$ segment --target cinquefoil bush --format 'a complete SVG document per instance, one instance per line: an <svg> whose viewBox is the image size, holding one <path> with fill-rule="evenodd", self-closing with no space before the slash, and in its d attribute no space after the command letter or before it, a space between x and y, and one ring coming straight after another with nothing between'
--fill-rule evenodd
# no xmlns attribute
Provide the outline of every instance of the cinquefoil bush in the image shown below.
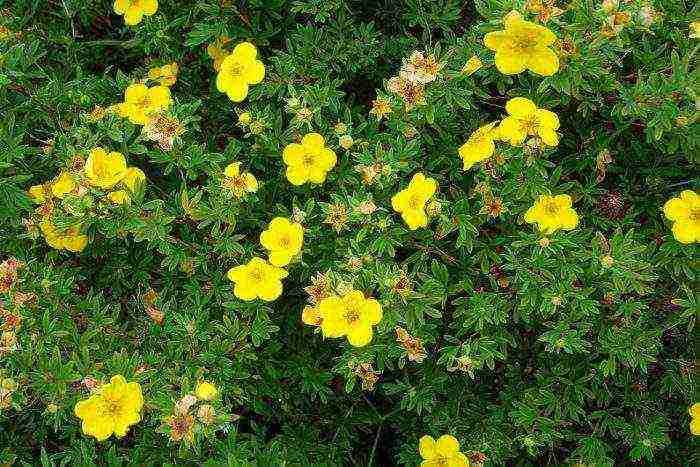
<svg viewBox="0 0 700 467"><path fill-rule="evenodd" d="M0 461L5 465L628 465L693 465L699 461L693 434L700 433L694 357L700 202L697 192L699 15L692 3L678 0L528 1L376 0L64 0L0 2L0 303Z"/></svg>

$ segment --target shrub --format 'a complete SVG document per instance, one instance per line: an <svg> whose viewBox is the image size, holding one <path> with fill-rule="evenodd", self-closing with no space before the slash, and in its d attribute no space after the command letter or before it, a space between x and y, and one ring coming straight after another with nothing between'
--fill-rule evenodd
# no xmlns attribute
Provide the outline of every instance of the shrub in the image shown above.
<svg viewBox="0 0 700 467"><path fill-rule="evenodd" d="M681 0L576 2L362 0L36 1L16 0L0 16L0 422L0 460L7 464L397 465L449 461L453 464L691 465L698 460L689 426L695 394L694 336L700 208L694 172L698 151L697 11Z"/></svg>

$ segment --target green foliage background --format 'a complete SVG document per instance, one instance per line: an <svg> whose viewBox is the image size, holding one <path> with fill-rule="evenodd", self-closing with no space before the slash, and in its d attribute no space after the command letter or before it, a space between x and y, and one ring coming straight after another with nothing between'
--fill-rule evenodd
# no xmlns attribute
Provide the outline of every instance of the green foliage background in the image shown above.
<svg viewBox="0 0 700 467"><path fill-rule="evenodd" d="M465 453L484 452L488 465L561 463L690 465L698 461L697 445L689 433L687 408L695 399L694 340L698 247L676 243L660 209L667 199L694 187L698 149L696 52L700 41L689 38L688 26L698 15L689 1L663 0L647 3L663 14L648 29L635 19L614 38L599 34L604 15L596 2L575 1L547 25L561 38L570 37L579 50L554 77L500 75L481 41L519 1L343 0L161 1L157 14L129 28L105 0L17 0L3 3L2 24L22 35L0 42L0 260L12 255L28 264L20 273L20 290L38 294L37 306L23 308L18 350L0 357L0 372L19 383L10 408L0 411L0 461L52 465L162 463L368 465L417 464L420 435L455 434ZM122 152L149 177L144 201L103 217L90 226L91 244L80 254L61 253L29 235L22 222L33 210L25 189L54 177L74 155L98 145ZM560 115L562 139L558 148L536 156L502 146L506 161L490 173L479 167L463 173L456 150L479 125L503 117L505 100L522 95ZM328 271L379 299L385 312L371 345L355 350L343 340L324 340L299 320L313 274ZM273 216L292 216L293 207L304 211L306 232L302 262L290 266L283 297L269 304L234 299L225 272L261 252L257 237ZM143 140L135 126L110 114L96 124L86 117L93 108L121 102L124 89L155 64L180 63L174 110L187 129L171 153ZM98 443L82 435L71 408L88 393L79 383L84 376L105 377L118 373L142 383L146 399L144 419L123 439ZM175 444L157 430L170 406L203 376L220 387L224 410L234 415L224 429L189 446ZM215 88L215 73L205 47L222 35L255 43L268 71L265 79L237 106ZM445 65L438 80L427 87L427 103L406 114L396 103L391 117L381 122L369 115L372 101L413 50L434 52ZM284 177L281 149L308 130L322 133L339 155L339 162L321 187L293 187ZM408 231L388 201L420 169L438 180L441 212L426 230ZM574 232L553 234L547 247L521 217L539 193L571 193L582 221ZM231 203L221 195L215 177L231 160L239 160L260 180L260 191L242 203ZM429 355L423 363L408 362L393 330L398 324L423 340ZM365 393L347 363L370 361L381 375L375 391ZM483 200L473 189L484 181L507 209L497 220L482 213ZM141 296L150 288L157 289L165 323L157 325L145 314ZM345 203L351 215L340 233L324 223L329 203ZM389 170L365 186L355 166L381 161ZM235 121L243 110L266 125L261 135L247 135ZM284 107L294 97L314 111L311 123L302 122ZM348 151L339 148L332 127L345 122L356 144ZM489 65L468 78L459 72L472 53ZM596 160L607 149L613 157L603 181L596 178ZM381 209L368 218L352 210L369 198ZM413 290L405 299L393 289L403 270ZM472 373L448 371L461 356L472 359ZM611 196L624 202L619 218L610 215ZM644 3L634 0L623 7L636 12ZM608 268L600 260L607 253L615 262ZM365 258L357 269L348 260ZM408 124L418 132L407 138Z"/></svg>

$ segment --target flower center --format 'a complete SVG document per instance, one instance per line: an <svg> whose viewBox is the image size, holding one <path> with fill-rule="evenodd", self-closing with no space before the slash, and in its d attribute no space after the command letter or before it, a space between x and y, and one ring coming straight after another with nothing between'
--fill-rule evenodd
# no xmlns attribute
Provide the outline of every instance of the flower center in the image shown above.
<svg viewBox="0 0 700 467"><path fill-rule="evenodd" d="M281 234L279 238L279 245L284 248L288 248L289 247L291 243L291 239L289 235L290 234Z"/></svg>
<svg viewBox="0 0 700 467"><path fill-rule="evenodd" d="M313 154L309 153L305 153L304 157L303 158L303 164L308 167L312 166L314 163L315 159Z"/></svg>
<svg viewBox="0 0 700 467"><path fill-rule="evenodd" d="M248 275L249 279L254 282L262 282L264 274L261 267L254 267L249 270Z"/></svg>
<svg viewBox="0 0 700 467"><path fill-rule="evenodd" d="M151 101L149 96L145 95L137 100L136 105L141 108L146 108L151 106Z"/></svg>
<svg viewBox="0 0 700 467"><path fill-rule="evenodd" d="M112 399L103 397L104 403L104 411L106 415L116 418L119 417L122 410L122 405L120 399Z"/></svg>
<svg viewBox="0 0 700 467"><path fill-rule="evenodd" d="M408 204L411 209L420 209L422 205L422 197L418 194L413 194L409 199Z"/></svg>
<svg viewBox="0 0 700 467"><path fill-rule="evenodd" d="M532 114L520 119L520 128L525 132L530 135L536 134L536 131L538 124L537 118L535 114Z"/></svg>
<svg viewBox="0 0 700 467"><path fill-rule="evenodd" d="M527 52L533 48L537 43L536 38L538 33L532 32L524 33L518 34L514 37L513 46L514 52L518 53L522 53Z"/></svg>
<svg viewBox="0 0 700 467"><path fill-rule="evenodd" d="M237 77L236 78L241 76L243 72L243 65L240 63L234 63L230 66L229 70L229 74L233 77Z"/></svg>
<svg viewBox="0 0 700 467"><path fill-rule="evenodd" d="M689 217L692 221L696 222L700 221L700 207L690 208L690 213Z"/></svg>
<svg viewBox="0 0 700 467"><path fill-rule="evenodd" d="M358 304L354 303L346 304L344 316L346 321L350 326L358 322L360 318L360 313Z"/></svg>
<svg viewBox="0 0 700 467"><path fill-rule="evenodd" d="M550 215L557 215L560 209L559 205L557 203L553 201L547 201L549 202L545 202L544 206L543 206L546 213Z"/></svg>

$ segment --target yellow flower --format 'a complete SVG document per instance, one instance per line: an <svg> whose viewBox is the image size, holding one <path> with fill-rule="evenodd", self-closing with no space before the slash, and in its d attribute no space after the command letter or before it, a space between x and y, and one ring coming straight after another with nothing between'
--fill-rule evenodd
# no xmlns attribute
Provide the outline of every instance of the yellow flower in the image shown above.
<svg viewBox="0 0 700 467"><path fill-rule="evenodd" d="M283 269L272 265L258 257L253 257L247 265L241 265L231 268L228 272L228 277L234 284L234 295L240 299L250 301L259 298L264 301L272 301L278 298L281 294L283 289L281 279L287 277L287 272Z"/></svg>
<svg viewBox="0 0 700 467"><path fill-rule="evenodd" d="M125 23L128 25L135 25L141 22L144 16L151 16L158 10L158 0L115 0L113 8L116 13L124 16Z"/></svg>
<svg viewBox="0 0 700 467"><path fill-rule="evenodd" d="M545 234L550 234L560 229L567 230L573 230L578 224L578 216L576 212L572 207L572 201L570 196L565 194L555 196L543 195L539 196L534 205L525 213L525 221L528 223L537 223L539 230Z"/></svg>
<svg viewBox="0 0 700 467"><path fill-rule="evenodd" d="M251 123L252 119L251 114L248 112L244 112L238 116L238 123L242 125L246 125L250 123Z"/></svg>
<svg viewBox="0 0 700 467"><path fill-rule="evenodd" d="M174 63L167 64L160 67L156 67L149 70L148 77L153 80L157 82L161 85L169 87L176 84L179 67L177 63L173 62Z"/></svg>
<svg viewBox="0 0 700 467"><path fill-rule="evenodd" d="M146 177L141 169L134 167L128 167L123 178L120 182L120 185L124 186L127 190L119 190L111 192L107 195L107 199L116 204L130 203L132 196L136 196L137 198L141 195Z"/></svg>
<svg viewBox="0 0 700 467"><path fill-rule="evenodd" d="M260 242L265 249L269 251L269 261L272 265L280 267L287 265L291 260L295 256L300 253L303 243L303 231L302 226L298 223L292 223L289 219L281 217L276 217L271 222L267 230L263 231L260 236Z"/></svg>
<svg viewBox="0 0 700 467"><path fill-rule="evenodd" d="M498 128L499 138L510 142L511 145L517 146L523 143L527 136L535 136L541 139L547 145L552 147L557 146L559 139L556 131L559 127L559 120L556 114L548 110L537 108L535 104L529 99L521 97L517 97L509 100L506 104L506 110L509 115L502 120Z"/></svg>
<svg viewBox="0 0 700 467"><path fill-rule="evenodd" d="M199 400L210 401L216 398L218 391L216 387L211 383L207 381L200 381L197 385L195 390L195 394Z"/></svg>
<svg viewBox="0 0 700 467"><path fill-rule="evenodd" d="M469 462L467 458L463 453L459 451L460 447L458 440L454 437L450 435L443 435L436 441L430 436L425 435L419 440L419 451L423 460L420 467L437 467L441 466L458 467L469 467Z"/></svg>
<svg viewBox="0 0 700 467"><path fill-rule="evenodd" d="M435 180L426 176L419 172L413 176L407 188L394 195L391 200L392 206L395 211L401 214L403 219L411 230L427 226L428 220L425 210L426 202L433 196L437 189L437 184Z"/></svg>
<svg viewBox="0 0 700 467"><path fill-rule="evenodd" d="M56 181L52 183L51 190L54 197L62 199L65 195L69 193L75 189L76 185L73 179L69 173L62 171Z"/></svg>
<svg viewBox="0 0 700 467"><path fill-rule="evenodd" d="M124 113L133 124L144 125L148 122L150 116L157 114L167 109L171 104L171 97L169 87L159 85L148 88L144 84L138 83L131 85L126 89L124 107L120 111Z"/></svg>
<svg viewBox="0 0 700 467"><path fill-rule="evenodd" d="M477 55L473 55L466 63L460 72L469 76L471 75L483 67L483 63Z"/></svg>
<svg viewBox="0 0 700 467"><path fill-rule="evenodd" d="M673 222L672 231L676 240L682 243L687 244L700 241L700 196L691 190L684 190L679 197L668 200L663 207L663 211L667 219Z"/></svg>
<svg viewBox="0 0 700 467"><path fill-rule="evenodd" d="M249 85L261 83L265 75L265 68L261 61L256 59L257 54L257 50L254 45L248 42L244 42L238 44L233 50L223 61L217 76L216 84L219 91L227 94L230 99L234 102L241 102L247 97L249 89Z"/></svg>
<svg viewBox="0 0 700 467"><path fill-rule="evenodd" d="M66 234L63 238L63 248L69 251L74 252L80 252L87 246L88 237L80 232L80 230L76 227L70 227L66 232Z"/></svg>
<svg viewBox="0 0 700 467"><path fill-rule="evenodd" d="M700 434L700 403L694 403L689 409L689 413L691 417L690 428L691 433L696 436Z"/></svg>
<svg viewBox="0 0 700 467"><path fill-rule="evenodd" d="M323 317L317 307L309 306L305 306L302 312L302 322L305 324L315 326L317 327L321 325L323 321Z"/></svg>
<svg viewBox="0 0 700 467"><path fill-rule="evenodd" d="M469 170L475 164L487 159L494 154L495 148L494 140L497 136L496 121L483 126L476 130L463 145L459 148L458 152L463 161L463 170Z"/></svg>
<svg viewBox="0 0 700 467"><path fill-rule="evenodd" d="M130 426L137 423L142 419L140 413L144 402L140 385L136 382L127 382L123 376L117 375L111 378L109 383L100 387L86 400L80 401L75 405L74 412L77 417L81 419L83 434L94 437L99 441L104 441L113 434L120 438L125 436Z"/></svg>
<svg viewBox="0 0 700 467"><path fill-rule="evenodd" d="M484 45L495 52L495 65L500 72L506 75L517 74L527 69L539 75L550 76L557 72L559 68L559 59L553 50L549 48L557 38L549 29L531 22L524 20L518 12L513 11L504 18L505 30L490 32L484 36Z"/></svg>
<svg viewBox="0 0 700 467"><path fill-rule="evenodd" d="M229 191L239 199L244 196L246 192L253 193L258 190L258 183L256 178L249 172L241 172L240 168L241 164L239 161L228 164L224 171L224 178L222 181L222 188Z"/></svg>
<svg viewBox="0 0 700 467"><path fill-rule="evenodd" d="M336 165L337 157L334 151L326 147L324 137L317 133L309 133L302 138L301 144L293 143L286 146L283 152L283 161L287 165L286 174L287 179L294 185L301 185L308 182L319 184L324 182L328 171Z"/></svg>
<svg viewBox="0 0 700 467"><path fill-rule="evenodd" d="M107 194L107 199L114 204L121 205L126 203L130 203L131 199L128 194L125 190L119 190L117 191L111 192Z"/></svg>
<svg viewBox="0 0 700 467"><path fill-rule="evenodd" d="M690 32L689 37L693 39L697 39L700 38L700 21L694 21L690 23Z"/></svg>
<svg viewBox="0 0 700 467"><path fill-rule="evenodd" d="M362 292L352 290L342 296L336 296L325 298L319 303L318 312L321 317L321 328L325 337L334 338L346 336L349 343L357 348L366 345L372 340L373 332L372 327L380 322L383 316L381 306L378 301L372 298L366 298Z"/></svg>
<svg viewBox="0 0 700 467"><path fill-rule="evenodd" d="M105 189L111 188L119 182L125 176L127 169L125 156L118 152L112 152L108 153L103 149L98 147L91 150L85 165L84 171L89 183L94 186Z"/></svg>
<svg viewBox="0 0 700 467"><path fill-rule="evenodd" d="M48 245L57 250L67 250L73 252L79 252L83 250L87 244L88 239L87 235L83 234L78 226L73 226L62 232L52 223L51 219L47 217L40 221L39 226Z"/></svg>
<svg viewBox="0 0 700 467"><path fill-rule="evenodd" d="M35 185L29 188L28 193L29 197L36 203L40 204L44 202L46 198L46 193L44 185Z"/></svg>

